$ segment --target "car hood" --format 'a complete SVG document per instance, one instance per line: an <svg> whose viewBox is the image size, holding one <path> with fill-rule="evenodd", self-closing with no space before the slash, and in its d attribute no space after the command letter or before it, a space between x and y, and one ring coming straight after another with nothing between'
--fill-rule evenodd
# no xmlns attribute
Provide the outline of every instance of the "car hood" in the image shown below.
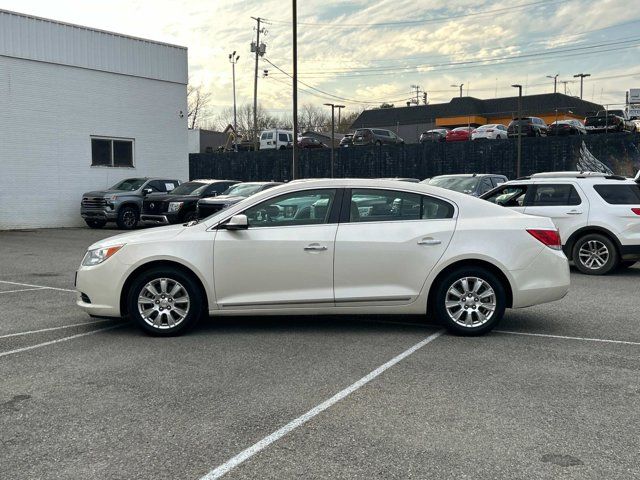
<svg viewBox="0 0 640 480"><path fill-rule="evenodd" d="M128 244L143 243L147 241L160 241L169 240L175 237L186 228L181 224L178 224L135 231L113 236L99 241L91 245L89 249L101 248L115 245Z"/></svg>
<svg viewBox="0 0 640 480"><path fill-rule="evenodd" d="M157 194L150 194L145 197L145 201L155 201L162 202L166 201L175 202L180 202L197 201L199 197L195 196L185 195L179 195L165 194L159 193Z"/></svg>
<svg viewBox="0 0 640 480"><path fill-rule="evenodd" d="M245 199L246 197L234 195L218 195L220 196L206 198L199 201L202 204L218 204L222 203L226 204L231 203L236 203Z"/></svg>
<svg viewBox="0 0 640 480"><path fill-rule="evenodd" d="M92 191L83 193L83 197L103 197L115 195L128 195L135 194L137 191L132 191L110 190L99 190L97 191Z"/></svg>

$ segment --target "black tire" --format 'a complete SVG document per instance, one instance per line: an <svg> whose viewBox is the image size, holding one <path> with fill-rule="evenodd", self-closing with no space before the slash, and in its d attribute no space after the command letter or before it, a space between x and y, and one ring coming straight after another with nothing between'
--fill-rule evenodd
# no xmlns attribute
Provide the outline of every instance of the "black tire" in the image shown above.
<svg viewBox="0 0 640 480"><path fill-rule="evenodd" d="M107 222L103 220L95 220L87 219L85 221L88 226L93 229L97 229L102 228L106 225Z"/></svg>
<svg viewBox="0 0 640 480"><path fill-rule="evenodd" d="M139 212L137 208L133 206L122 206L118 212L117 220L116 221L117 225L120 229L129 230L134 229L137 225L139 221Z"/></svg>
<svg viewBox="0 0 640 480"><path fill-rule="evenodd" d="M173 267L157 267L146 271L139 275L132 283L127 297L128 312L131 319L144 331L149 334L159 336L172 336L182 334L195 325L203 315L204 309L204 295L199 284L192 275ZM155 300L152 292L146 290L145 286L150 283L157 283L162 279L167 279L165 298L159 298L162 290L155 289L159 294ZM148 314L147 319L143 317L139 308L138 299L142 294L150 299L148 305L142 305L141 308L147 307L154 310ZM169 315L175 323L181 316L176 310L184 310L187 314L172 327L169 321ZM169 296L177 282L182 288L176 292L180 297L173 298ZM177 298L187 298L189 303L176 302ZM163 308L162 313L159 308Z"/></svg>
<svg viewBox="0 0 640 480"><path fill-rule="evenodd" d="M382 142L380 140L376 140L378 141L375 141L375 145L377 146L381 146L382 144Z"/></svg>
<svg viewBox="0 0 640 480"><path fill-rule="evenodd" d="M487 333L499 323L505 313L507 295L503 284L490 270L480 267L461 267L452 271L439 281L432 297L432 310L449 331L458 335L469 336L481 335ZM457 291L467 295L458 296L458 301L450 291L457 283L462 282L462 279L467 279L468 292L462 292L459 288ZM495 308L488 319L482 322L480 315L485 315L491 311L483 304L488 305L493 298ZM483 282L477 290L478 297L469 297L470 292L476 287L477 278ZM456 301L459 305L459 310L453 305L451 312L447 309L446 302ZM486 287L490 287L493 291L493 295L482 299L482 295L490 292ZM457 322L453 317L460 311L461 315ZM466 324L470 317L471 326Z"/></svg>
<svg viewBox="0 0 640 480"><path fill-rule="evenodd" d="M573 262L577 269L582 273L590 275L604 275L610 272L618 266L620 261L616 246L609 238L604 235L595 233L585 235L577 240L573 248L572 257Z"/></svg>

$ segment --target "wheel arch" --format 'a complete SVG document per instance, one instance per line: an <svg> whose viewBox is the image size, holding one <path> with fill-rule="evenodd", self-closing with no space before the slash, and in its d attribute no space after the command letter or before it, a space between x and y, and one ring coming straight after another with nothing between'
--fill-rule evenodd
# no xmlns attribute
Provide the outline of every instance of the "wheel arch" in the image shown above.
<svg viewBox="0 0 640 480"><path fill-rule="evenodd" d="M191 276L197 283L201 290L203 297L203 304L208 314L209 308L209 304L207 291L200 277L192 269L181 263L170 260L153 260L137 267L129 273L121 289L119 303L121 316L128 316L127 298L131 285L138 276L144 272L157 267L169 267L177 269L187 275Z"/></svg>
<svg viewBox="0 0 640 480"><path fill-rule="evenodd" d="M611 240L615 246L618 254L620 255L621 249L621 245L616 235L604 227L594 225L592 226L586 226L579 229L572 233L563 246L563 251L567 257L567 258L572 259L573 251L575 244L582 236L590 234L600 234L605 236Z"/></svg>
<svg viewBox="0 0 640 480"><path fill-rule="evenodd" d="M506 301L506 307L511 308L513 304L513 292L511 283L505 273L497 266L489 261L478 259L462 259L448 265L438 273L431 283L427 297L427 307L428 313L432 313L431 309L434 304L433 298L436 292L438 284L442 281L444 277L454 270L461 267L478 267L487 269L500 280L505 290L507 296Z"/></svg>
<svg viewBox="0 0 640 480"><path fill-rule="evenodd" d="M127 200L118 206L117 212L119 213L123 208L129 207L133 207L138 213L139 215L141 212L141 208L138 204L137 202L131 200Z"/></svg>

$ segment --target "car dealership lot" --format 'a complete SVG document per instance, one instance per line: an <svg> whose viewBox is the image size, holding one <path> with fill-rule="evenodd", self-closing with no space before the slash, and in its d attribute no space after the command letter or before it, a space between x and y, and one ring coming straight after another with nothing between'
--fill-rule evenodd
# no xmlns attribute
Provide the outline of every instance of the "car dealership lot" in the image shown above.
<svg viewBox="0 0 640 480"><path fill-rule="evenodd" d="M90 318L74 306L73 275L87 246L117 230L62 229L0 232L0 415L0 473L3 478L199 478L219 467L218 473L237 464L224 478L630 478L640 475L636 434L640 426L640 334L637 301L640 266L602 278L572 273L572 290L561 302L508 312L497 332L476 339L441 335L423 342L442 328L417 317L326 317L228 318L207 320L183 337L152 339L127 323ZM322 404L341 391L345 396L334 403ZM289 424L290 431L279 439L278 429ZM263 440L235 462L230 459Z"/></svg>

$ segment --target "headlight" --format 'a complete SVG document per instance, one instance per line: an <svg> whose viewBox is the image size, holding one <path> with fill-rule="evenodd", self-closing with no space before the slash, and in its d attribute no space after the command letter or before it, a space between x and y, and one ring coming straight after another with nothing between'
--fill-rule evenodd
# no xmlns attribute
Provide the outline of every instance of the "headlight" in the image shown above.
<svg viewBox="0 0 640 480"><path fill-rule="evenodd" d="M102 263L112 256L125 245L118 245L109 247L88 250L84 257L82 261L82 266L93 266Z"/></svg>
<svg viewBox="0 0 640 480"><path fill-rule="evenodd" d="M180 210L183 205L183 202L170 202L168 208L168 212L176 212Z"/></svg>

